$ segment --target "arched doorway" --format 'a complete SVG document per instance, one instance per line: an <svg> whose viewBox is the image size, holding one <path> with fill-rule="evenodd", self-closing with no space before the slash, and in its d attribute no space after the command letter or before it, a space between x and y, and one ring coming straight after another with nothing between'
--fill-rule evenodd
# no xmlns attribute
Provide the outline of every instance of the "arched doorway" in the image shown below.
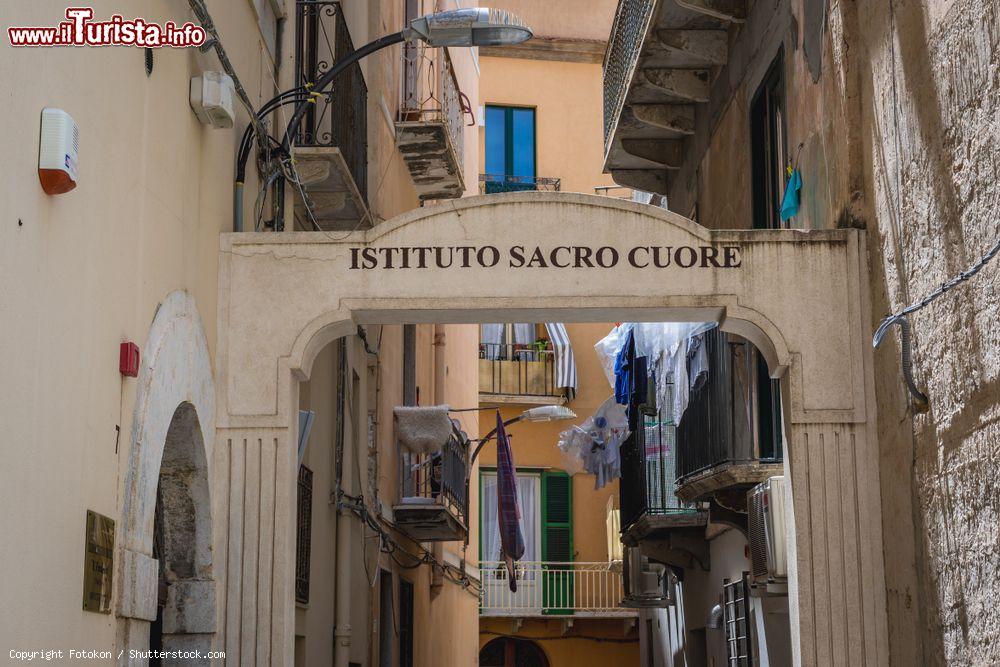
<svg viewBox="0 0 1000 667"><path fill-rule="evenodd" d="M116 601L118 665L132 664L129 651L147 651L150 647L208 649L217 635L216 581L226 569L213 561L213 540L219 537L212 524L212 474L216 416L214 404L215 391L206 337L194 298L183 289L170 292L158 306L143 349L128 449L128 466L124 473L121 518L116 543ZM189 544L181 536L191 536Z"/></svg>
<svg viewBox="0 0 1000 667"><path fill-rule="evenodd" d="M549 663L544 652L538 644L530 640L508 637L499 637L487 643L481 650L479 656L479 667L548 667Z"/></svg>
<svg viewBox="0 0 1000 667"><path fill-rule="evenodd" d="M149 648L163 651L180 650L210 652L213 634L206 629L214 626L214 582L212 576L212 529L207 464L201 430L196 409L185 401L176 408L168 428L158 477L154 518L152 553L157 562L157 615L150 627ZM160 665L160 660L151 657L149 665Z"/></svg>
<svg viewBox="0 0 1000 667"><path fill-rule="evenodd" d="M269 626L272 655L292 656L294 609L291 564L257 555L291 553L295 538L288 528L295 471L298 383L308 378L317 353L332 341L367 324L521 322L716 321L722 330L746 338L759 350L773 379L779 380L785 465L792 487L792 508L788 514L790 618L793 650L803 664L823 663L824 655L810 656L815 647L831 647L832 654L856 655L857 664L885 664L888 655L879 477L866 246L862 230L709 230L669 211L615 199L568 193L525 192L461 199L412 211L367 231L334 238L322 233L269 234L257 233L223 234L220 251L218 427L232 453L230 469L217 474L230 482L229 497L250 499L242 487L257 484L276 490L273 496L246 505L260 523L231 520L226 527L231 545L251 531L253 547L229 553L227 577L267 581L268 605L255 614L226 614L227 657L240 655L237 638ZM275 463L244 482L241 451L264 450ZM255 600L251 594L226 598L234 611ZM838 558L830 558L827 544L842 543Z"/></svg>

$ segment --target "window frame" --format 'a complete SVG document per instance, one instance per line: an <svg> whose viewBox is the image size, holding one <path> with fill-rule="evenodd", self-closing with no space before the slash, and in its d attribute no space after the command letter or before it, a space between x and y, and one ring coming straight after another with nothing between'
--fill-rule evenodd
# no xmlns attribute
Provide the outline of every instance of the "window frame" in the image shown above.
<svg viewBox="0 0 1000 667"><path fill-rule="evenodd" d="M786 86L784 71L784 50L782 46L777 52L751 99L749 116L751 151L752 225L754 229L780 229L790 227L780 219L781 200L787 180L784 170L788 160Z"/></svg>
<svg viewBox="0 0 1000 667"><path fill-rule="evenodd" d="M537 107L533 106L487 103L484 110L484 120L488 118L490 109L501 109L504 113L504 166L503 173L495 174L488 169L488 145L484 139L484 155L483 159L484 173L491 176L497 176L514 177L528 179L532 182L538 177L538 114ZM532 174L514 174L514 143L513 118L515 110L531 111L532 125L531 155L532 165ZM485 126L485 133L489 134L489 124L487 119Z"/></svg>

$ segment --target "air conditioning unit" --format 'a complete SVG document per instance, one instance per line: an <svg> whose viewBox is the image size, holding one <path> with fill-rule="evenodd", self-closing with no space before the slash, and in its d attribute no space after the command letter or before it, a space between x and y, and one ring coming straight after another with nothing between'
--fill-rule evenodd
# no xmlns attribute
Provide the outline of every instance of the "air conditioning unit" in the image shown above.
<svg viewBox="0 0 1000 667"><path fill-rule="evenodd" d="M785 509L787 505L788 486L784 476L774 476L754 487L748 492L749 534L752 580L754 585L765 588L768 592L784 592L787 580L787 545L785 527Z"/></svg>
<svg viewBox="0 0 1000 667"><path fill-rule="evenodd" d="M673 576L668 567L662 564L654 562L642 554L639 548L626 546L623 562L623 578L624 596L621 606L631 608L665 608L674 605Z"/></svg>

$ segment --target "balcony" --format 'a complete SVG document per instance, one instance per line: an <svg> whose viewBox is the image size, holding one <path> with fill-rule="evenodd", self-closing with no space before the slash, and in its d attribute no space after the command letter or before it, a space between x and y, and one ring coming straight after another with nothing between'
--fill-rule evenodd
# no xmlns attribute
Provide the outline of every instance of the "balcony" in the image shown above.
<svg viewBox="0 0 1000 667"><path fill-rule="evenodd" d="M559 191L561 186L561 179L554 178L488 174L479 174L479 194L490 194L510 192L533 191Z"/></svg>
<svg viewBox="0 0 1000 667"><path fill-rule="evenodd" d="M732 29L747 20L748 0L620 0L610 36L604 64L605 171L610 172L617 183L657 194L667 194L672 172L680 168L697 126L711 121L710 105L715 81L728 86L729 77L719 75L728 66ZM728 99L728 90L719 92Z"/></svg>
<svg viewBox="0 0 1000 667"><path fill-rule="evenodd" d="M392 508L396 527L416 541L460 541L466 539L468 532L468 516L469 508L467 479L470 452L468 439L457 430L442 447L441 451L433 454L417 454L402 448L400 456L399 490L399 503Z"/></svg>
<svg viewBox="0 0 1000 667"><path fill-rule="evenodd" d="M395 125L397 145L410 172L414 185L421 200L435 200L461 197L465 193L464 170L464 126L475 124L471 103L460 89L454 68L447 49L435 49L421 45L405 44L403 48L403 83L397 121Z"/></svg>
<svg viewBox="0 0 1000 667"><path fill-rule="evenodd" d="M297 227L307 230L352 230L371 226L371 218L367 206L367 89L359 64L354 64L335 78L329 90L315 98L315 103L308 106L293 147L293 155L302 188L293 187ZM355 50L339 2L315 0L296 0L296 41L295 64L296 86L314 84L335 62Z"/></svg>
<svg viewBox="0 0 1000 667"><path fill-rule="evenodd" d="M514 405L540 405L563 404L567 401L566 390L556 386L556 351L532 344L507 344L481 343L479 349L479 386L480 404L485 406Z"/></svg>
<svg viewBox="0 0 1000 667"><path fill-rule="evenodd" d="M672 413L672 386L667 389L664 404L656 409L637 410L632 416L631 433L621 447L622 481L620 485L620 520L622 541L632 547L645 540L674 541L673 550L685 552L670 559L663 557L664 561L688 567L693 553L700 559L703 555L697 542L701 541L708 521L708 512L693 503L683 501L677 497L675 484L678 463L677 436Z"/></svg>
<svg viewBox="0 0 1000 667"><path fill-rule="evenodd" d="M782 455L780 394L776 382L770 379L766 363L753 345L744 339L715 329L705 334L710 368L707 383L691 392L689 405L677 430L677 469L676 496L686 501L721 499L727 508L740 512L745 512L745 491L770 477L783 474Z"/></svg>
<svg viewBox="0 0 1000 667"><path fill-rule="evenodd" d="M481 562L480 567L481 586L480 617L530 618L535 617L611 618L635 618L637 611L620 607L624 594L621 577L621 562L516 562L517 592L510 592L506 567L503 562Z"/></svg>

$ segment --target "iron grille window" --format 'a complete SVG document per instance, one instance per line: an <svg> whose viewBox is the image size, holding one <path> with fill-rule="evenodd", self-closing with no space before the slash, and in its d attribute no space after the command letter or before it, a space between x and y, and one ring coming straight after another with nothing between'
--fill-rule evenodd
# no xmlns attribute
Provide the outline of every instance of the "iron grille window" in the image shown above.
<svg viewBox="0 0 1000 667"><path fill-rule="evenodd" d="M300 465L298 476L297 501L296 567L295 594L297 602L305 604L309 602L312 503L313 472L304 465Z"/></svg>
<svg viewBox="0 0 1000 667"><path fill-rule="evenodd" d="M413 585L400 577L399 602L400 625L399 630L399 667L413 667L414 662L413 655L414 609L414 598Z"/></svg>
<svg viewBox="0 0 1000 667"><path fill-rule="evenodd" d="M754 662L750 629L750 603L748 593L749 589L746 572L741 579L734 581L725 578L723 587L724 597L724 616L727 652L727 662L730 667L752 667Z"/></svg>

